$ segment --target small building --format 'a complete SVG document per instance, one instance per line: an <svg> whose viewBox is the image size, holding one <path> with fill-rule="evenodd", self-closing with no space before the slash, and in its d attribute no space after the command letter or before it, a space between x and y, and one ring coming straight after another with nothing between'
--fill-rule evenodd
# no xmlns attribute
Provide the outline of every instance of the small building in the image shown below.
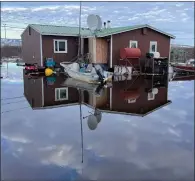
<svg viewBox="0 0 195 181"><path fill-rule="evenodd" d="M110 67L112 67L119 64L120 56L120 49L128 47L133 48L139 48L141 51L141 59L145 58L147 52L159 52L162 57L170 57L170 46L171 40L174 36L146 24L146 25L131 26L114 28L110 27L104 28L98 31L97 32L95 38L91 32L88 28L81 28L81 53L84 54L89 53L89 58L91 63L106 64ZM48 25L30 24L24 31L21 36L22 42L22 57L25 63L38 63L38 65L44 65L44 61L48 58L53 58L59 66L60 62L66 61L68 62L76 58L78 54L79 37L79 28L77 27L60 26Z"/></svg>

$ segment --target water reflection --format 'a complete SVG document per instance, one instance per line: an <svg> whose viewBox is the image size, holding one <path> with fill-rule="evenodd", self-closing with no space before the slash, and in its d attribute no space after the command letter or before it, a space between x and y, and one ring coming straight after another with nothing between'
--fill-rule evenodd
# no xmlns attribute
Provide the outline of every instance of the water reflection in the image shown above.
<svg viewBox="0 0 195 181"><path fill-rule="evenodd" d="M62 74L61 76L53 77L52 80L48 81L48 78L44 77L37 79L30 79L24 76L24 94L29 103L33 109L37 109L50 108L61 106L69 106L78 104L83 104L97 110L101 112L105 112L121 114L127 114L141 116L145 116L153 111L163 107L172 102L168 98L168 82L166 76L162 77L152 76L145 77L141 76L135 76L131 78L131 80L120 81L118 80L113 81L108 87L90 84L83 82L78 81L74 79L65 77ZM81 95L81 101L79 98Z"/></svg>
<svg viewBox="0 0 195 181"><path fill-rule="evenodd" d="M2 132L1 137L2 150L1 153L2 179L7 180L117 180L189 180L194 180L194 93L192 94L194 87L193 82L171 82L168 87L166 78L149 77L146 79L139 77L134 77L126 82L116 80L109 88L104 87L97 91L97 87L88 90L84 85L77 85L77 87L70 86L71 81L63 76L59 76L51 79L42 78L38 79L32 79L24 78L24 93L29 102L32 107L22 110L13 111L6 114L2 114L1 125ZM6 84L2 83L2 90L5 97L9 96L11 89L12 91L10 97L19 96L23 94L23 84ZM89 115L96 115L97 110L101 112L99 125L88 126L88 121ZM153 89L154 95L149 97L148 101L148 94L154 87L159 89ZM158 106L163 106L162 108L149 114L152 111L160 107ZM172 100L171 104L164 106L169 100ZM143 113L140 113L140 107L144 109ZM19 102L16 106L21 106ZM131 116L125 114L137 115ZM139 117L147 114L147 116Z"/></svg>

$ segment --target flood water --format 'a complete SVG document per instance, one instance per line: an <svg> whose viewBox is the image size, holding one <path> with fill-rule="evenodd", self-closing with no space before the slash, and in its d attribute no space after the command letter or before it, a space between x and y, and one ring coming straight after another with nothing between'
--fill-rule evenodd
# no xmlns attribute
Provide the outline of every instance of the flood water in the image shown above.
<svg viewBox="0 0 195 181"><path fill-rule="evenodd" d="M9 64L8 74L6 71L6 65L3 65L1 72L5 78L1 80L1 176L2 180L53 180L57 181L66 180L131 180L140 181L165 180L169 181L190 180L194 180L194 80L188 81L174 81L168 82L166 77L132 77L125 81L114 80L112 87L104 88L94 86L90 87L84 84L77 84L77 87L74 86L77 82L62 75L56 77L31 79L23 76L22 68L14 66L16 64ZM93 122L88 121L88 116L93 114L97 109L101 118L95 126Z"/></svg>

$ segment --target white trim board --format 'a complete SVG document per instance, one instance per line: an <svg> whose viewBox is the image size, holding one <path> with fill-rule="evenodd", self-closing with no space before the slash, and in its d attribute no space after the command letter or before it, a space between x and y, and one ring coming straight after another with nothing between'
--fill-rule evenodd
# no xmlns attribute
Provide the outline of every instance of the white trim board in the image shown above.
<svg viewBox="0 0 195 181"><path fill-rule="evenodd" d="M42 107L44 107L44 77L42 77L42 83L41 81L42 87L41 93L42 95Z"/></svg>
<svg viewBox="0 0 195 181"><path fill-rule="evenodd" d="M60 88L55 88L55 101L61 101L68 100L68 96L69 98L68 93L68 87L62 87ZM64 98L60 98L60 94L59 97L59 99L57 99L57 91L60 90L58 91L62 90L66 90L66 97Z"/></svg>
<svg viewBox="0 0 195 181"><path fill-rule="evenodd" d="M151 46L154 45L156 46L156 50L154 52L155 52L159 51L158 50L158 48L157 43L158 45L157 41L150 41L149 52L152 52L154 51L152 51Z"/></svg>
<svg viewBox="0 0 195 181"><path fill-rule="evenodd" d="M40 33L40 54L41 62L41 66L43 66L43 58L42 47L43 49L42 42L42 35Z"/></svg>
<svg viewBox="0 0 195 181"><path fill-rule="evenodd" d="M110 45L110 65L111 69L113 65L112 59L113 49L113 39L111 34Z"/></svg>
<svg viewBox="0 0 195 181"><path fill-rule="evenodd" d="M129 47L132 48L131 45L131 43L136 43L136 48L138 48L138 41L134 40L130 40L129 43Z"/></svg>

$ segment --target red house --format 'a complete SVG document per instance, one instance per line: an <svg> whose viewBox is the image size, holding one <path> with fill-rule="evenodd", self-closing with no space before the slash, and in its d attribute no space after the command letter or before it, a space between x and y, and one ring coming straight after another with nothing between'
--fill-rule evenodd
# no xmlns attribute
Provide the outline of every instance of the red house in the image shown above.
<svg viewBox="0 0 195 181"><path fill-rule="evenodd" d="M176 38L174 36L146 24L146 25L131 26L114 28L110 27L102 29L96 33L96 37L93 37L90 30L86 28L82 28L81 31L82 38L81 39L81 52L84 54L89 52L90 62L106 64L112 67L119 64L120 54L120 49L128 47L132 48L135 47L140 49L142 54L142 59L144 59L147 52L159 52L162 57L170 57L170 42L172 38ZM43 65L46 58L50 58L52 57L57 64L63 61L70 61L77 56L78 48L78 41L79 29L78 27L56 26L50 25L30 24L24 31L21 36L22 42L22 55L24 62L29 63L38 63L39 65Z"/></svg>

